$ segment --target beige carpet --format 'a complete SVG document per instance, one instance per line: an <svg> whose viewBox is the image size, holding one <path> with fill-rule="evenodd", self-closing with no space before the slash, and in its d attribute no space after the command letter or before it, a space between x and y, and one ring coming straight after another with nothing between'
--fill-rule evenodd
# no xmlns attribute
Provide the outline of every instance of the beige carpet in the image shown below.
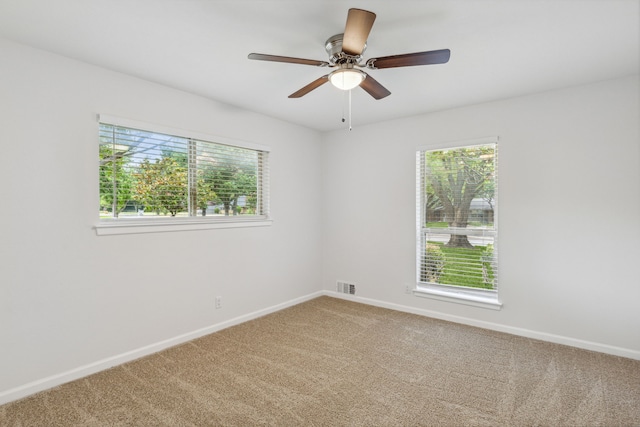
<svg viewBox="0 0 640 427"><path fill-rule="evenodd" d="M279 312L0 407L0 425L7 426L425 426L501 425L640 426L640 362L374 307L328 297L322 297Z"/></svg>

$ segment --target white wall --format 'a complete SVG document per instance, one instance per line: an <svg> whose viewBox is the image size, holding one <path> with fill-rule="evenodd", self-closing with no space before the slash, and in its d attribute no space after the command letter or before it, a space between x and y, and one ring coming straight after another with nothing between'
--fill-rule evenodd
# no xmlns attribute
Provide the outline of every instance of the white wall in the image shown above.
<svg viewBox="0 0 640 427"><path fill-rule="evenodd" d="M0 403L74 377L74 371L113 357L313 294L321 289L321 232L320 199L311 189L321 188L320 164L308 163L320 156L320 137L316 132L165 87L15 44L0 39L1 64L0 71L0 268ZM268 227L98 237L92 228L97 221L97 112L271 146L271 202L274 224ZM222 296L223 308L214 310L214 296Z"/></svg>
<svg viewBox="0 0 640 427"><path fill-rule="evenodd" d="M421 116L321 135L309 130L172 89L8 42L0 40L0 145L0 404L154 349L159 345L317 294L334 290L336 279L355 281L360 300L640 358L640 283L634 269L640 256L640 174L638 76L526 97ZM97 219L97 135L96 112L263 144L271 147L272 227L97 237L92 228ZM500 295L505 307L499 312L405 295L404 285L414 283L415 146L499 135L500 139ZM213 302L216 295L223 296L223 308L215 311Z"/></svg>
<svg viewBox="0 0 640 427"><path fill-rule="evenodd" d="M352 132L338 131L325 135L323 144L324 208L324 290L335 290L336 279L356 282L357 296L368 302L640 359L640 281L637 270L640 259L640 119L638 75L627 78L360 127L356 124ZM505 306L497 311L406 295L405 284L415 284L415 147L499 135L499 200L500 298Z"/></svg>

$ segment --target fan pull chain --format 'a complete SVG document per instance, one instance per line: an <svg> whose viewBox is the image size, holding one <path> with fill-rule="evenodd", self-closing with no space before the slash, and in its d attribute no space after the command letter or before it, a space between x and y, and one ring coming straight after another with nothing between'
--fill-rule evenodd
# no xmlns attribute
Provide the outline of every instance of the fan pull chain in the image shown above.
<svg viewBox="0 0 640 427"><path fill-rule="evenodd" d="M347 91L345 91L344 95L346 98L348 91L348 116L349 122L348 124L350 132L352 129L352 91L351 89ZM344 104L345 104L343 101L342 112L342 117L341 121L344 123L346 121L345 117Z"/></svg>

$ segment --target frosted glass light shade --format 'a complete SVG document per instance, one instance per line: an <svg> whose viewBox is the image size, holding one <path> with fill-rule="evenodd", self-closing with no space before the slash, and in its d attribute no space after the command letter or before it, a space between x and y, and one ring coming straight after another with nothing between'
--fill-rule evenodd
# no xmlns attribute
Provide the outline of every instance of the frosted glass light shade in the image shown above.
<svg viewBox="0 0 640 427"><path fill-rule="evenodd" d="M349 90L354 88L360 85L366 76L362 71L350 68L348 69L339 69L333 72L329 75L329 79L332 84L339 89L344 90Z"/></svg>

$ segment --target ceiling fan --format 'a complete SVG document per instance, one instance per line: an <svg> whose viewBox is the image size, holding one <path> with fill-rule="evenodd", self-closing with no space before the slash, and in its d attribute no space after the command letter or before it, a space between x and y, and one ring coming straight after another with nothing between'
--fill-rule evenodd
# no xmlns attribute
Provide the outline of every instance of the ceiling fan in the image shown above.
<svg viewBox="0 0 640 427"><path fill-rule="evenodd" d="M366 10L351 8L348 12L344 33L332 36L325 42L325 48L329 56L329 61L315 60L273 55L254 53L248 55L249 59L336 68L332 72L319 78L290 95L289 98L300 98L313 90L330 81L333 85L343 90L348 90L359 86L376 99L381 99L391 94L391 92L362 70L363 68L373 70L378 69L447 63L450 57L450 50L446 49L372 58L363 63L362 55L367 47L366 42L376 17L375 13Z"/></svg>

